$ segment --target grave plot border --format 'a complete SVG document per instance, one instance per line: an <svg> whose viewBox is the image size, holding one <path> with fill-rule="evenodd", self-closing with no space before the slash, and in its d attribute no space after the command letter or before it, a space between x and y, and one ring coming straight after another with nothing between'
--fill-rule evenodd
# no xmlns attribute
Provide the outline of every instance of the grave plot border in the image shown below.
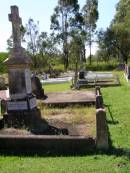
<svg viewBox="0 0 130 173"><path fill-rule="evenodd" d="M0 135L0 153L4 152L5 153L32 153L37 154L39 153L44 155L45 154L51 154L55 153L62 154L81 154L79 153L85 154L89 152L95 151L98 150L107 150L109 149L108 130L106 118L106 114L103 103L103 98L100 89L100 87L96 87L96 134L96 138L88 138L83 136L79 136L59 135L19 135L21 136L15 135Z"/></svg>

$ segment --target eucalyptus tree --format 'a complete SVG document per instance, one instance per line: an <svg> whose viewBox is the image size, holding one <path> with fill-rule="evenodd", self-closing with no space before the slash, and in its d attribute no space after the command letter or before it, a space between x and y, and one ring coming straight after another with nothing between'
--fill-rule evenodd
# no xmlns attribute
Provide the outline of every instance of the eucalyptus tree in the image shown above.
<svg viewBox="0 0 130 173"><path fill-rule="evenodd" d="M91 63L91 57L92 59L91 50L92 45L93 39L92 41L96 27L96 23L98 19L99 15L98 10L98 0L86 0L86 4L84 6L82 10L83 11L84 23L84 27L86 31L87 33L88 31L87 41L89 46L90 52L90 57L89 55L90 65Z"/></svg>
<svg viewBox="0 0 130 173"><path fill-rule="evenodd" d="M48 33L46 32L41 32L41 34L39 36L38 45L39 49L39 53L41 56L41 60L42 58L41 64L45 65L43 66L51 64L52 60L53 59L57 56L58 58L59 50L57 47L57 45L53 34L48 35Z"/></svg>
<svg viewBox="0 0 130 173"><path fill-rule="evenodd" d="M26 30L25 37L25 41L27 44L27 49L29 52L33 54L33 57L38 51L38 46L37 42L38 44L39 32L39 22L35 23L35 22L31 17L28 21L28 22L25 27L25 32Z"/></svg>
<svg viewBox="0 0 130 173"><path fill-rule="evenodd" d="M79 47L81 48L77 51L80 51L79 57L78 57L80 61L79 60L80 65L80 69L83 69L84 62L86 62L86 56L85 41L87 37L87 34L83 27L84 26L84 22L82 13L77 13L75 17L71 19L70 24L71 27L70 32L70 46L71 44L74 45L74 41L77 43L75 43L77 46L78 49ZM71 59L70 57L70 60L72 63ZM76 40L80 39L79 40L79 41ZM79 45L76 44L81 44ZM72 50L71 48L71 50L70 53ZM73 62L75 62L74 60Z"/></svg>
<svg viewBox="0 0 130 173"><path fill-rule="evenodd" d="M25 29L24 42L25 42L27 46L27 50L30 54L31 55L34 68L37 68L38 66L38 60L37 55L39 51L38 43L39 39L39 22L34 23L36 22L31 18L28 20L28 22L25 27Z"/></svg>
<svg viewBox="0 0 130 173"><path fill-rule="evenodd" d="M117 3L116 8L116 13L109 27L103 34L102 37L98 37L99 39L99 43L100 49L104 51L106 49L107 53L108 51L108 56L118 57L121 64L122 62L127 63L130 53L130 22L129 18L130 14L130 0L121 0ZM101 32L99 35L101 36Z"/></svg>
<svg viewBox="0 0 130 173"><path fill-rule="evenodd" d="M119 57L120 63L122 62L127 64L128 59L130 52L130 33L125 29L123 25L119 24L116 24L108 28L107 29L104 33L100 33L98 39L99 37L99 42L100 50L105 51L106 51L108 56L111 57L109 56L115 57Z"/></svg>
<svg viewBox="0 0 130 173"><path fill-rule="evenodd" d="M63 51L64 68L67 69L69 64L69 49L68 45L69 39L70 21L72 17L76 15L79 10L78 0L59 0L58 3L59 4L55 7L53 15L51 17L51 30L56 33L57 41L60 43L62 43Z"/></svg>
<svg viewBox="0 0 130 173"><path fill-rule="evenodd" d="M71 33L72 38L69 46L70 46L69 54L71 58L70 57L71 61L71 64L74 65L75 74L74 81L74 86L76 86L76 84L78 77L78 70L79 72L80 68L83 68L83 55L84 51L83 53L84 48L83 50L84 46L84 42L83 42L81 30L77 30L79 29L75 30Z"/></svg>
<svg viewBox="0 0 130 173"><path fill-rule="evenodd" d="M130 0L121 0L117 3L116 8L116 15L114 17L114 21L113 19L114 23L125 23L128 15L129 15L130 9Z"/></svg>

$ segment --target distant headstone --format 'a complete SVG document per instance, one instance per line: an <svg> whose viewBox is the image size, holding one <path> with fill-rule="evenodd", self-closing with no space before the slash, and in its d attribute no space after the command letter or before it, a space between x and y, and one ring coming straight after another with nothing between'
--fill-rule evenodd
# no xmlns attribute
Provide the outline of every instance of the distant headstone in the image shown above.
<svg viewBox="0 0 130 173"><path fill-rule="evenodd" d="M85 71L81 70L79 73L79 79L85 79Z"/></svg>

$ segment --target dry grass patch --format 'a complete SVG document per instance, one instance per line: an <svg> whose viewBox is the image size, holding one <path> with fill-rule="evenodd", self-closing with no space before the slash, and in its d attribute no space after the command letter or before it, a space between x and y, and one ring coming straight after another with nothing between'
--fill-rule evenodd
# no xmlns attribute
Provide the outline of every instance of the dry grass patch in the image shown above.
<svg viewBox="0 0 130 173"><path fill-rule="evenodd" d="M59 128L65 128L69 129L70 133L68 134L75 135L94 136L95 136L95 107L79 106L70 106L63 108L59 108L55 107L55 108L48 107L42 103L40 101L39 104L38 104L41 111L42 117L46 119L50 124Z"/></svg>
<svg viewBox="0 0 130 173"><path fill-rule="evenodd" d="M38 104L41 111L42 116L47 119L61 119L68 123L73 123L77 124L86 123L93 123L94 120L95 122L95 107L78 106L74 106L62 108L51 108L46 106L41 103L39 104Z"/></svg>

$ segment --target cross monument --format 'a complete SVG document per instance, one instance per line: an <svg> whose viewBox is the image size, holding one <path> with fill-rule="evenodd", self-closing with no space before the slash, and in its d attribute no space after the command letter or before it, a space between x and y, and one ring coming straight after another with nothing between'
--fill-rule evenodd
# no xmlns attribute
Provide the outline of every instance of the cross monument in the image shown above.
<svg viewBox="0 0 130 173"><path fill-rule="evenodd" d="M19 16L19 11L17 6L11 6L11 14L9 14L9 21L13 22L12 23L13 38L13 45L14 43L13 47L16 48L16 49L21 47L21 31L22 21L20 17Z"/></svg>
<svg viewBox="0 0 130 173"><path fill-rule="evenodd" d="M24 49L21 45L21 31L22 21L20 17L19 16L19 11L17 6L11 6L11 14L9 14L9 21L13 22L12 23L12 30L13 44L13 48L12 48L8 59L6 62L7 66L8 66L9 86L10 99L7 103L7 106L8 112L13 111L27 111L32 109L36 107L36 98L33 96L32 91L31 79L30 64L30 58L26 53Z"/></svg>

